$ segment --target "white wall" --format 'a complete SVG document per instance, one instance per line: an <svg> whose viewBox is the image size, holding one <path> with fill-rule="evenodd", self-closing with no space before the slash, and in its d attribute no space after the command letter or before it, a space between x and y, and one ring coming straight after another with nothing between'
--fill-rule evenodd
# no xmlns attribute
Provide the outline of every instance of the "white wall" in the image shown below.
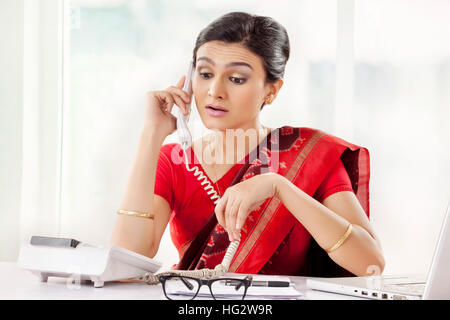
<svg viewBox="0 0 450 320"><path fill-rule="evenodd" d="M0 5L0 112L0 233L0 260L14 259L17 253L19 242L19 224L21 200L22 153L22 130L23 100L22 96L23 88L23 34L24 30L23 21L23 1L13 0L1 0Z"/></svg>

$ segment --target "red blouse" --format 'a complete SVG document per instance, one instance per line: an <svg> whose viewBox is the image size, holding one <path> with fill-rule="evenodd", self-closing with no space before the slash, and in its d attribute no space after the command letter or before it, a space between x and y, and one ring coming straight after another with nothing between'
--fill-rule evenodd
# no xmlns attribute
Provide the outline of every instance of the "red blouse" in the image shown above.
<svg viewBox="0 0 450 320"><path fill-rule="evenodd" d="M170 222L178 221L169 224L173 242L179 252L180 256L188 243L178 243L176 235L178 227L185 226L193 228L192 233L194 235L199 232L203 224L192 225L189 220L190 216L189 212L193 212L196 216L200 214L205 222L215 207L214 202L207 193L192 172L188 171L185 166L183 152L178 143L171 143L162 146L160 152L157 166L154 193L166 199L170 205L171 211ZM338 161L315 193L314 198L320 202L329 196L337 192L344 191L353 191L350 179L344 167L342 161ZM219 188L218 192L222 195L230 184L237 173L243 164L238 162L223 176L214 185L215 188ZM197 159L191 148L188 151L189 167L197 166L206 177L206 174ZM192 159L195 159L194 165Z"/></svg>

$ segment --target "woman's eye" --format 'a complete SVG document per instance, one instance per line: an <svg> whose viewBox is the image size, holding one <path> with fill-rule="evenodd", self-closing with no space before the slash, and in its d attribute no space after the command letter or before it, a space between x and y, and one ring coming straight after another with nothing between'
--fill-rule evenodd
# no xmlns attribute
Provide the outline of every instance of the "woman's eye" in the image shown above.
<svg viewBox="0 0 450 320"><path fill-rule="evenodd" d="M211 75L208 73L200 73L202 72L199 73L201 77L205 79L209 79L210 78L206 75Z"/></svg>
<svg viewBox="0 0 450 320"><path fill-rule="evenodd" d="M244 78L231 77L232 81L237 84L241 84L245 83L246 79ZM239 82L237 82L233 80L237 80Z"/></svg>

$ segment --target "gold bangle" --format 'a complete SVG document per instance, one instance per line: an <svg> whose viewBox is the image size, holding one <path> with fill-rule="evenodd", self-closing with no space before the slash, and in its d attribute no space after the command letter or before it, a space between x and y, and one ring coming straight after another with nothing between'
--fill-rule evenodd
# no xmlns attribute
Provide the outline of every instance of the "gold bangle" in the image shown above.
<svg viewBox="0 0 450 320"><path fill-rule="evenodd" d="M141 217L143 218L154 219L154 214L150 213L139 212L135 211L131 211L119 209L117 212L119 214L121 214L131 216Z"/></svg>
<svg viewBox="0 0 450 320"><path fill-rule="evenodd" d="M335 245L328 250L325 251L328 253L330 253L334 251L340 247L345 241L348 237L352 231L352 224L349 224L349 225L345 233L341 239L337 241Z"/></svg>

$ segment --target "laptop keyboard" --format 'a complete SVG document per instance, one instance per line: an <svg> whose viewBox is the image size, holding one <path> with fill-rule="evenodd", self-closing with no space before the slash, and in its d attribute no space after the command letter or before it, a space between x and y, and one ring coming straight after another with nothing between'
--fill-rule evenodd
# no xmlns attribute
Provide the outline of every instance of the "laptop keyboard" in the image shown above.
<svg viewBox="0 0 450 320"><path fill-rule="evenodd" d="M411 283L407 284L384 284L382 287L383 290L388 291L392 291L399 292L407 294L414 294L419 295L423 294L423 293L425 289L425 283Z"/></svg>

